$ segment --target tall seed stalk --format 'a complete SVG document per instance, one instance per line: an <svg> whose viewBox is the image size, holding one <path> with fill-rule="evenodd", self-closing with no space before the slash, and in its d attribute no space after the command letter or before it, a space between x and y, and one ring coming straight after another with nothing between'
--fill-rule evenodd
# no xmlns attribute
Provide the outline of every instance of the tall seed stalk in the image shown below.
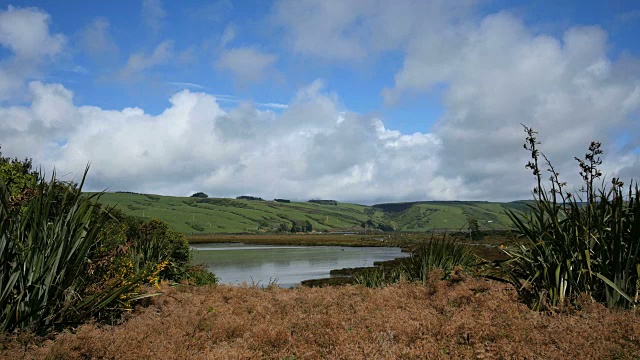
<svg viewBox="0 0 640 360"><path fill-rule="evenodd" d="M525 240L515 248L505 250L511 258L507 263L507 277L523 297L535 308L540 309L558 306L568 301L575 301L582 293L586 293L596 300L610 307L633 307L637 305L640 274L640 190L637 183L631 183L625 193L623 183L614 177L609 187L603 182L597 190L593 184L603 175L598 168L601 163L599 156L602 152L600 142L592 142L584 159L575 158L579 163L584 184L582 190L586 195L586 203L578 196L574 196L565 190L566 183L559 181L559 175L549 161L535 146L539 144L532 129L524 126L527 137L525 148L531 152L533 160L525 166L533 171L538 184L534 189L535 205L529 205L529 211L523 216L508 210L507 214ZM542 185L541 175L536 158L542 155L549 166L551 189L551 199ZM556 195L562 200L559 204Z"/></svg>

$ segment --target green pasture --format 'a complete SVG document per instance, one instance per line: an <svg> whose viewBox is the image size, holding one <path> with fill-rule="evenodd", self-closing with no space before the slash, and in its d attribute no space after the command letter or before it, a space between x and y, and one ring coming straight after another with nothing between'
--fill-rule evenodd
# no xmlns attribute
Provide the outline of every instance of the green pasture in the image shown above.
<svg viewBox="0 0 640 360"><path fill-rule="evenodd" d="M505 213L506 209L519 209L523 207L523 203L463 202L420 202L403 204L403 211L390 211L386 208L342 203L335 205L326 205L304 202L281 203L272 201L261 201L211 198L207 199L126 193L104 193L101 198L101 203L118 208L128 215L149 219L158 218L168 223L174 230L187 234L258 232L270 232L282 223L309 220L317 231L341 229L345 230L361 229L361 223L368 220L378 223L394 223L400 231L467 230L469 218L476 218L481 230L509 229L509 220Z"/></svg>

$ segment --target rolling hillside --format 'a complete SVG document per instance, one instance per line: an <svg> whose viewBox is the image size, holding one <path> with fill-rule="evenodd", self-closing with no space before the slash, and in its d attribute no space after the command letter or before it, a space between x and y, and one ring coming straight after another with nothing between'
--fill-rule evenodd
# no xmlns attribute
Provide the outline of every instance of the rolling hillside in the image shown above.
<svg viewBox="0 0 640 360"><path fill-rule="evenodd" d="M255 232L273 231L283 223L310 221L314 230L343 229L360 229L363 222L370 220L370 224L390 224L401 231L426 231L447 229L452 230L466 229L467 221L470 217L477 219L481 229L507 229L510 223L505 213L505 209L520 210L524 207L524 202L501 203L483 202L425 202L382 204L371 206L341 203L337 205L328 205L303 202L281 203L283 202L210 198L205 199L186 197L175 197L145 194L119 193L104 193L101 198L102 203L115 207L130 215L147 219L158 218L167 222L173 229L188 234Z"/></svg>

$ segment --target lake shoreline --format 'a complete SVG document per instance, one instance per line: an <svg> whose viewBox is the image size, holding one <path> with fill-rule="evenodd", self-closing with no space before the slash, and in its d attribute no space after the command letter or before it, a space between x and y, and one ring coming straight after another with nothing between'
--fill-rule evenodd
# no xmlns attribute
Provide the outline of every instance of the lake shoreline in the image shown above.
<svg viewBox="0 0 640 360"><path fill-rule="evenodd" d="M317 246L291 245L273 245L233 242L211 243L191 244L193 263L203 265L219 277L221 282L231 285L239 285L245 282L249 284L271 284L283 287L298 287L310 283L333 285L352 283L353 275L387 262L407 257L408 253L398 246L378 247L354 247L329 245Z"/></svg>
<svg viewBox="0 0 640 360"><path fill-rule="evenodd" d="M361 234L357 233L339 234L326 234L321 233L317 234L232 234L186 235L190 244L219 243L240 243L262 245L290 245L313 246L337 246L360 247L400 247L396 239L389 234Z"/></svg>

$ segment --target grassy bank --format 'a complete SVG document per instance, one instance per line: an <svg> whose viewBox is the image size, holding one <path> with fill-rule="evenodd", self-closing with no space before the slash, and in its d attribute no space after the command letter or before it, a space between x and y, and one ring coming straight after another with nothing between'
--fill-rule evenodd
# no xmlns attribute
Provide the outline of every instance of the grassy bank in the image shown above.
<svg viewBox="0 0 640 360"><path fill-rule="evenodd" d="M210 235L189 235L187 238L190 244L209 243L223 243L234 242L251 244L272 245L294 245L317 246L397 246L402 244L399 238L391 238L387 235L337 234L266 234L261 235L255 234L245 234L237 235L233 234L221 235Z"/></svg>
<svg viewBox="0 0 640 360"><path fill-rule="evenodd" d="M166 291L165 296L154 298L150 306L120 326L83 325L76 331L62 334L54 341L42 342L36 339L5 337L0 348L0 357L4 359L43 358L78 359L93 358L133 359L138 358L170 359L181 358L199 359L214 358L314 359L329 358L357 359L440 358L527 358L564 359L568 358L637 359L640 355L640 317L637 311L611 310L585 299L580 311L570 310L548 314L533 311L517 300L517 293L510 285L478 279L465 279L457 282L432 280L427 286L403 283L376 289L352 286L330 288L264 289L222 286L214 288L177 288Z"/></svg>

